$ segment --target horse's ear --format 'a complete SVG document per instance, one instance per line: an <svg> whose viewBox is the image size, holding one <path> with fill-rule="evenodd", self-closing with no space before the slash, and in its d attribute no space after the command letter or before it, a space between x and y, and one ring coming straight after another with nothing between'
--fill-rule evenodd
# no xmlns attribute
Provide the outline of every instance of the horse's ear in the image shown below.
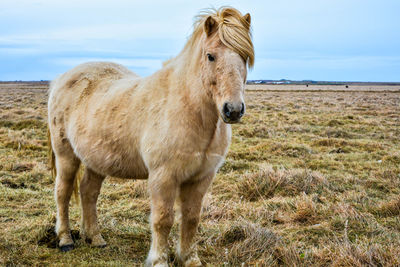
<svg viewBox="0 0 400 267"><path fill-rule="evenodd" d="M209 36L216 30L217 24L215 20L215 19L212 18L212 16L210 16L205 20L204 25L204 30L207 35L208 36Z"/></svg>
<svg viewBox="0 0 400 267"><path fill-rule="evenodd" d="M251 17L249 13L248 13L243 16L243 20L247 22L247 28L250 28L251 21Z"/></svg>

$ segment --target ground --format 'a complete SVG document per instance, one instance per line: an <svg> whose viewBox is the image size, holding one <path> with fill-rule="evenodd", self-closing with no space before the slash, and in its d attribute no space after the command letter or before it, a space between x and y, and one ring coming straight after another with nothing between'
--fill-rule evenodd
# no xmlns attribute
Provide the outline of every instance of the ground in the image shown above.
<svg viewBox="0 0 400 267"><path fill-rule="evenodd" d="M400 265L400 133L400 88L347 88L334 86L328 90L316 86L290 88L282 86L252 86L246 92L247 112L241 123L233 126L233 138L229 153L206 198L197 240L201 259L210 266L384 266ZM91 248L79 237L80 205L71 204L71 224L77 248L67 254L58 251L53 230L56 210L53 195L54 183L47 165L46 114L47 84L0 84L0 265L140 265L144 260L150 244L149 204L145 181L136 181L108 178L103 186L98 205L100 226L108 245L105 249ZM171 245L176 241L178 228L175 224L170 237ZM171 265L176 265L171 249Z"/></svg>

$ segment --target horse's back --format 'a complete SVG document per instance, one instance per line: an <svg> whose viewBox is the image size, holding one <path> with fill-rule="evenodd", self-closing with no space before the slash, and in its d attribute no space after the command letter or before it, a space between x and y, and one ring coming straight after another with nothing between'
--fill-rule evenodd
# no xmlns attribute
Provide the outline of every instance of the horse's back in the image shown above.
<svg viewBox="0 0 400 267"><path fill-rule="evenodd" d="M87 110L88 106L92 106L96 103L98 103L101 96L107 94L113 88L112 85L123 79L130 79L134 80L140 77L121 65L109 62L89 62L77 66L62 75L53 81L50 86L48 109L49 113L49 119L57 117L60 119L65 119L73 112L78 111L81 113Z"/></svg>
<svg viewBox="0 0 400 267"><path fill-rule="evenodd" d="M112 155L120 157L124 153L114 153L120 150L118 138L124 128L122 122L126 113L125 110L129 105L126 92L130 90L139 82L139 76L122 66L114 63L102 62L89 62L78 66L65 73L52 82L50 89L48 108L49 127L53 144L56 154L66 150L73 150L75 155L88 166L97 171L106 172L95 166L102 165L93 162L105 162L104 157ZM137 169L142 170L137 174L144 177L145 171L139 159L139 165ZM109 158L113 163L121 159ZM132 155L137 158L136 154Z"/></svg>
<svg viewBox="0 0 400 267"><path fill-rule="evenodd" d="M117 80L121 79L125 77L130 77L134 78L139 76L134 73L123 66L115 63L109 62L88 62L79 65L68 71L56 79L52 82L50 87L50 91L74 90L80 82L85 81L89 83L93 86L96 84L106 81L110 81Z"/></svg>

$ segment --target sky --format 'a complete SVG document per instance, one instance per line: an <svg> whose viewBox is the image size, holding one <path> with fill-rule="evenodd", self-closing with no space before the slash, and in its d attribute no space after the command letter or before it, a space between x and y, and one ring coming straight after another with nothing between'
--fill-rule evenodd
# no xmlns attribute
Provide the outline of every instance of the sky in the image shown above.
<svg viewBox="0 0 400 267"><path fill-rule="evenodd" d="M0 80L50 80L78 64L88 61L112 61L122 64L142 76L150 75L162 67L162 62L178 54L183 47L192 30L193 18L201 9L229 5L239 9L243 14L250 13L252 17L252 26L255 50L255 66L248 76L249 80L264 79L319 80L330 81L355 81L400 82L400 0L295 0L233 1L171 0L167 1L103 0L0 0Z"/></svg>

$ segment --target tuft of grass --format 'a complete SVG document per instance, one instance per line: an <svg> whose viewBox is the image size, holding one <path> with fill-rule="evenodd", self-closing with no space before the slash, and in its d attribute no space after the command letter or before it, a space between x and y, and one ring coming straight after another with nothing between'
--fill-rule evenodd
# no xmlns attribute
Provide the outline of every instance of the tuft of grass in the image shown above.
<svg viewBox="0 0 400 267"><path fill-rule="evenodd" d="M255 201L261 199L270 198L276 195L289 196L297 195L303 192L307 194L320 191L329 184L326 179L321 173L305 169L275 169L270 165L264 165L259 171L251 173L246 173L237 184L237 191L241 196L250 201Z"/></svg>
<svg viewBox="0 0 400 267"><path fill-rule="evenodd" d="M336 119L331 119L333 120L329 120L327 124L327 125L331 127L336 126L340 126L345 124L341 121Z"/></svg>
<svg viewBox="0 0 400 267"><path fill-rule="evenodd" d="M384 162L391 163L393 164L400 165L400 155L398 152L397 154L389 155L383 157L382 160Z"/></svg>
<svg viewBox="0 0 400 267"><path fill-rule="evenodd" d="M10 129L14 130L33 129L35 128L40 129L45 129L47 126L46 122L39 120L27 119L29 120L24 120L16 122L10 121L5 120L0 122L0 127L10 128Z"/></svg>
<svg viewBox="0 0 400 267"><path fill-rule="evenodd" d="M345 146L350 144L346 141L347 140L332 138L324 138L317 140L313 142L314 145L319 146Z"/></svg>
<svg viewBox="0 0 400 267"><path fill-rule="evenodd" d="M221 244L227 247L228 253L225 255L227 263L233 266L240 266L246 263L250 265L275 266L284 264L288 266L296 266L299 262L299 258L290 247L288 248L283 248L284 245L280 236L268 229L252 223L244 221L240 221L226 230L222 234Z"/></svg>
<svg viewBox="0 0 400 267"><path fill-rule="evenodd" d="M343 130L339 129L328 129L325 131L325 135L330 138L338 138L351 139L355 137L355 135Z"/></svg>
<svg viewBox="0 0 400 267"><path fill-rule="evenodd" d="M326 256L331 266L355 266L359 267L368 266L397 266L400 262L398 258L395 253L398 253L398 248L389 245L389 248L384 248L380 245L376 244L367 245L361 244L353 244L346 242L337 243L329 246L333 248L328 252Z"/></svg>
<svg viewBox="0 0 400 267"><path fill-rule="evenodd" d="M221 167L220 170L222 172L227 172L225 173L236 171L243 171L248 170L254 168L255 165L245 160L236 160L228 158Z"/></svg>
<svg viewBox="0 0 400 267"><path fill-rule="evenodd" d="M293 215L293 221L303 223L315 223L317 220L317 210L316 206L311 197L304 195L296 202L295 206L296 210L294 214Z"/></svg>
<svg viewBox="0 0 400 267"><path fill-rule="evenodd" d="M389 201L381 203L379 207L376 210L377 215L384 216L396 216L400 215L400 196L397 197Z"/></svg>

